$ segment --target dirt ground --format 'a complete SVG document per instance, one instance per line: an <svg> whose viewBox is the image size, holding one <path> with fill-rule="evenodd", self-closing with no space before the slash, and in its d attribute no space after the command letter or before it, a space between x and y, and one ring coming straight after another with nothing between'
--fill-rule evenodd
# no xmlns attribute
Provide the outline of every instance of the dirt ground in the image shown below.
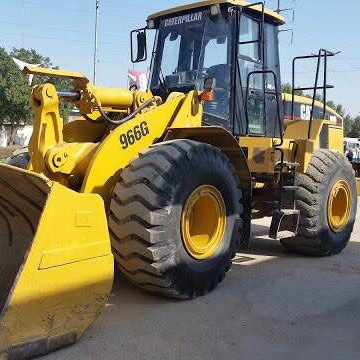
<svg viewBox="0 0 360 360"><path fill-rule="evenodd" d="M116 279L112 295L104 311L78 344L43 358L47 360L74 359L182 359L278 359L307 360L360 359L360 209L359 205L358 221L350 244L342 254L331 258L310 258L292 255L283 250L278 242L266 238L268 220L257 221L254 225L254 232L250 250L244 254L238 254L232 269L223 283L213 293L193 301L176 301L157 297L139 291L120 277Z"/></svg>

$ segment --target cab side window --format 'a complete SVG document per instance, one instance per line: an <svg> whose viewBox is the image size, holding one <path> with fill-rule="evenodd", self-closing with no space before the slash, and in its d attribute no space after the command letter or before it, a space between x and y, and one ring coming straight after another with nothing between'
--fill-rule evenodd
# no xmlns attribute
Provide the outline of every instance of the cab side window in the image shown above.
<svg viewBox="0 0 360 360"><path fill-rule="evenodd" d="M261 29L260 21L252 18L246 15L242 14L240 18L240 27L239 50L238 56L241 76L242 87L245 93L247 85L247 81L249 78L249 93L247 106L248 114L248 130L250 134L257 135L264 135L265 130L264 117L264 103L262 90L263 84L263 74L253 74L249 76L253 71L262 70Z"/></svg>
<svg viewBox="0 0 360 360"><path fill-rule="evenodd" d="M275 25L265 23L265 62L266 68L272 70L276 73L278 84L277 84L280 90L280 63L279 59L278 36L278 31ZM273 76L267 75L266 78L266 90L275 90L274 78Z"/></svg>
<svg viewBox="0 0 360 360"><path fill-rule="evenodd" d="M239 57L243 59L243 61L248 61L256 63L260 62L260 55L261 51L260 46L260 22L244 15L243 15L240 21L240 30L239 53Z"/></svg>
<svg viewBox="0 0 360 360"><path fill-rule="evenodd" d="M203 121L207 124L212 125L219 125L229 130L232 128L232 120L230 114L230 101L231 95L230 91L231 83L231 49L232 23L230 18L225 16L215 19L217 20L210 19L206 22L200 59L202 64L202 72L205 76L213 78L214 82L213 90L214 94L214 101L209 101L204 103ZM199 88L201 88L204 82L203 75L200 74L200 81Z"/></svg>
<svg viewBox="0 0 360 360"><path fill-rule="evenodd" d="M243 87L246 87L246 81L249 73L253 71L260 70L262 69L261 52L260 31L260 22L251 18L247 16L243 15L241 18L240 23L239 56L240 67L241 71L241 77L243 80ZM262 77L256 75L251 77L250 88L258 89L262 89L262 83L258 80Z"/></svg>

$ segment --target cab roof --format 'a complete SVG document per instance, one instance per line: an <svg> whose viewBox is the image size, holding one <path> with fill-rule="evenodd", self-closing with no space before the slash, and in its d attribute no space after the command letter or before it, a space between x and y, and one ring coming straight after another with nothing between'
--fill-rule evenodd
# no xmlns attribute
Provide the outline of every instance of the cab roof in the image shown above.
<svg viewBox="0 0 360 360"><path fill-rule="evenodd" d="M224 4L228 4L234 6L243 7L251 4L247 1L241 0L209 0L205 1L199 1L189 4L172 8L162 11L153 14L148 17L148 20L166 16L173 14L198 8L212 6L210 5ZM285 22L285 18L276 12L265 8L265 14L277 24L282 26ZM263 11L260 5L255 6L251 7L251 9L258 12Z"/></svg>

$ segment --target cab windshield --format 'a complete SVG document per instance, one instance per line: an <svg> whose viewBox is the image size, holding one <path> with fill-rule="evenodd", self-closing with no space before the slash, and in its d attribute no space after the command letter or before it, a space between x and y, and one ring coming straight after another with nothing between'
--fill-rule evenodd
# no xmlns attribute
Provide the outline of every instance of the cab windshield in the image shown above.
<svg viewBox="0 0 360 360"><path fill-rule="evenodd" d="M153 93L164 97L172 91L187 92L194 89L202 90L205 78L212 77L214 81L214 90L215 100L204 105L204 120L218 123L224 121L229 122L230 76L231 50L231 19L226 15L220 15L216 17L211 17L208 11L201 11L175 17L171 17L161 20L157 34L150 86Z"/></svg>

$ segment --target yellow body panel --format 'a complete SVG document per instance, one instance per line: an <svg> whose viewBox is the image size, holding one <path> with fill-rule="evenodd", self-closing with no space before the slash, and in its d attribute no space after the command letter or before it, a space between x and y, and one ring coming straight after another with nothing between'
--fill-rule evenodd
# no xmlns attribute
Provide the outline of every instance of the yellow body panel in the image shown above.
<svg viewBox="0 0 360 360"><path fill-rule="evenodd" d="M294 121L287 124L284 135L285 143L290 143L294 140L296 140L299 146L297 153L298 153L297 159L295 159L300 165L299 172L305 172L311 159L313 152L325 145L325 147L334 151L337 151L343 154L343 127L335 125L332 121L324 120L313 120L310 140L307 140L309 125L309 121ZM322 137L326 139L326 144L322 144Z"/></svg>
<svg viewBox="0 0 360 360"><path fill-rule="evenodd" d="M305 173L310 162L313 154L316 149L318 149L318 145L316 141L308 140L300 140L296 143L298 143L298 156L296 160L300 165L298 169L296 170L301 173Z"/></svg>
<svg viewBox="0 0 360 360"><path fill-rule="evenodd" d="M180 113L183 105L189 110L188 105L194 100L194 92L190 92L185 100L185 95L169 99L165 104L161 105L149 112L143 113L124 124L114 129L100 145L94 155L86 173L81 191L85 193L96 193L102 196L107 207L109 202L114 185L118 181L120 172L128 165L131 159L138 157L140 151L147 149L150 145L158 141L164 134L166 128L171 127L177 120L172 118L179 111ZM125 148L121 144L120 137L134 132L134 129L141 127L141 124L146 124L148 134L133 144ZM194 122L201 118L200 110L185 121Z"/></svg>
<svg viewBox="0 0 360 360"><path fill-rule="evenodd" d="M322 147L322 136L327 141L326 148L343 153L343 128L334 124L332 121L322 120L313 120L310 140L307 140L309 125L308 121L300 120L302 121L292 121L287 124L285 129L283 145L281 147L287 160L299 163L300 165L297 171L302 173L306 171L314 151ZM276 163L280 160L280 153L273 150L273 143L279 143L279 138L253 137L240 137L240 146L247 149L249 166L251 173L274 173ZM295 140L297 144L297 151L294 142ZM294 157L296 152L296 158Z"/></svg>
<svg viewBox="0 0 360 360"><path fill-rule="evenodd" d="M288 124L285 129L284 136L285 139L306 140L308 136L309 121L299 120L297 121L293 121ZM310 139L318 142L319 141L321 129L325 121L319 120L313 120L312 125L312 129Z"/></svg>
<svg viewBox="0 0 360 360"><path fill-rule="evenodd" d="M79 142L97 142L102 139L103 135L110 126L111 125L104 121L87 121L84 117L80 117L73 121L68 123L64 125L63 131L63 135L64 141L68 143Z"/></svg>
<svg viewBox="0 0 360 360"><path fill-rule="evenodd" d="M247 149L248 158L248 162L249 168L251 173L273 173L275 168L276 160L276 155L273 148L273 138L251 137L240 137L240 147Z"/></svg>
<svg viewBox="0 0 360 360"><path fill-rule="evenodd" d="M360 195L360 178L358 178L356 179L357 187L357 193L359 197Z"/></svg>
<svg viewBox="0 0 360 360"><path fill-rule="evenodd" d="M103 307L111 290L113 277L113 260L103 202L98 195L77 193L59 184L31 172L0 165L1 187L1 222L9 220L9 232L3 231L0 236L1 246L1 269L6 271L0 275L2 293L0 299L0 356L19 357L29 357L45 353L76 341L99 314ZM16 214L16 220L11 219Z"/></svg>
<svg viewBox="0 0 360 360"><path fill-rule="evenodd" d="M191 3L187 5L180 6L163 11L158 12L149 16L148 19L153 19L177 13L195 9L203 7L207 7L212 5L223 4L227 4L239 7L249 6L252 3L242 0L208 0L206 1L200 1ZM265 9L265 14L271 18L275 22L280 25L285 24L285 18L281 15L276 12L272 11L268 9ZM250 8L254 10L260 12L262 11L261 6L255 5Z"/></svg>
<svg viewBox="0 0 360 360"><path fill-rule="evenodd" d="M328 144L329 149L336 150L340 152L342 155L344 152L344 134L343 129L336 126L329 125L329 133L328 138L329 142Z"/></svg>
<svg viewBox="0 0 360 360"><path fill-rule="evenodd" d="M200 103L198 99L198 93L195 91L187 95L184 100L181 106L174 119L171 123L169 127L175 128L182 127L189 127L187 128L197 127L201 126L202 120L203 111L203 107Z"/></svg>

